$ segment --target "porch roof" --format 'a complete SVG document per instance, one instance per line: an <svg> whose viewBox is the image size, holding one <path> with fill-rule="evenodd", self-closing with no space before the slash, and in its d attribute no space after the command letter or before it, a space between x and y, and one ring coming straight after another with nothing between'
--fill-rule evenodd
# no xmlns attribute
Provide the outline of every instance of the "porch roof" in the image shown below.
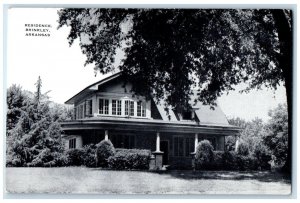
<svg viewBox="0 0 300 203"><path fill-rule="evenodd" d="M209 123L205 124L201 123L201 124L194 121L169 121L149 119L120 118L114 117L102 117L100 118L95 118L76 120L66 121L61 123L62 129L66 131L71 130L78 130L99 129L108 130L110 129L124 131L137 131L160 132L168 132L191 133L201 133L221 135L238 135L241 129L235 126L229 125L225 125L211 124Z"/></svg>

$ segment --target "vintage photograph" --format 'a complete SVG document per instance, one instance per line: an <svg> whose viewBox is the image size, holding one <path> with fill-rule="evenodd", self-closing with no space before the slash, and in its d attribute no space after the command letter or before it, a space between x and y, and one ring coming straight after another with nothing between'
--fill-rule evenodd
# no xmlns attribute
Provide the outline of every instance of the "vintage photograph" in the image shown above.
<svg viewBox="0 0 300 203"><path fill-rule="evenodd" d="M292 192L292 161L293 119L294 27L294 8L250 8L240 9L209 8L91 8L25 8L12 6L7 9L7 40L6 94L5 159L5 193L10 194L119 194L200 195L281 195L288 198Z"/></svg>

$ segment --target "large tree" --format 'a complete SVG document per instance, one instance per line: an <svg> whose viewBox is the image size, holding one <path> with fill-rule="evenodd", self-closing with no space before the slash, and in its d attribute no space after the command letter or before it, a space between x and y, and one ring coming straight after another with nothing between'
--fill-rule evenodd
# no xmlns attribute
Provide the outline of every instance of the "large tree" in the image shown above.
<svg viewBox="0 0 300 203"><path fill-rule="evenodd" d="M280 10L254 9L250 10L222 9L92 9L63 9L59 11L59 27L66 25L71 27L68 38L70 45L79 37L82 51L87 57L86 64L94 64L96 72L107 73L114 70L116 51L121 48L125 51L125 56L119 67L126 81L133 83L133 92L140 95L153 96L157 101L164 99L167 104L179 111L190 107L189 101L192 94L197 91L197 100L212 106L216 105L216 99L224 93L234 89L235 85L246 81L249 85L245 91L255 88L260 88L264 85L276 89L279 84L283 83L287 90L287 96L289 115L289 125L291 125L292 49L292 14L290 10ZM291 131L289 137L289 157L291 154ZM288 170L291 162L287 162Z"/></svg>

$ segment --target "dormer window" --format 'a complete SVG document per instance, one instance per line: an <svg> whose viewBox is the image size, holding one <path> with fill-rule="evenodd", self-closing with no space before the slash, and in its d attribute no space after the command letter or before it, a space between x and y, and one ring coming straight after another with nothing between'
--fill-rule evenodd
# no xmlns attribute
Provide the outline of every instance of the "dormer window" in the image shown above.
<svg viewBox="0 0 300 203"><path fill-rule="evenodd" d="M92 115L92 100L88 100L86 101L86 105L85 112L86 110L85 114L88 115Z"/></svg>
<svg viewBox="0 0 300 203"><path fill-rule="evenodd" d="M112 100L112 115L121 115L122 104L121 106L121 100Z"/></svg>
<svg viewBox="0 0 300 203"><path fill-rule="evenodd" d="M189 110L185 111L183 111L182 114L182 119L185 120L192 120L192 112Z"/></svg>
<svg viewBox="0 0 300 203"><path fill-rule="evenodd" d="M109 100L107 99L99 99L99 114L103 114L108 115L109 113Z"/></svg>
<svg viewBox="0 0 300 203"><path fill-rule="evenodd" d="M179 120L194 120L195 118L195 110L193 109L189 109L191 110L184 110L180 113L178 113Z"/></svg>
<svg viewBox="0 0 300 203"><path fill-rule="evenodd" d="M140 117L145 117L146 115L146 103L141 101L138 101L137 104L137 116Z"/></svg>
<svg viewBox="0 0 300 203"><path fill-rule="evenodd" d="M134 116L134 101L126 100L125 101L125 116Z"/></svg>

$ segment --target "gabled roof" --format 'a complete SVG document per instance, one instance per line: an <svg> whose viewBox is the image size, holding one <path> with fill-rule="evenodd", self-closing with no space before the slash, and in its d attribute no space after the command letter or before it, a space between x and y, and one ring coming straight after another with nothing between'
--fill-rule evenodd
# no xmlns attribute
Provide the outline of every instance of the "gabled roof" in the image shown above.
<svg viewBox="0 0 300 203"><path fill-rule="evenodd" d="M225 115L219 106L214 106L214 109L210 108L210 106L209 105L205 105L200 102L195 103L191 102L192 107L195 111L195 113L201 124L208 124L229 125L228 121ZM168 113L165 109L165 103L162 101L156 105L164 121L177 121L177 118L174 112L169 108L169 112ZM195 97L193 95L190 101L194 101Z"/></svg>
<svg viewBox="0 0 300 203"><path fill-rule="evenodd" d="M194 101L196 98L196 92L194 92L194 94L191 99L191 103L192 107L195 111L195 113L201 124L201 125L206 124L210 125L211 124L215 125L230 126L226 117L222 110L221 110L219 106L215 106L213 110L210 106L206 105L204 105L200 102L194 103ZM99 87L100 86L112 81L112 80L117 79L121 76L121 71L90 85L81 91L65 102L65 104L74 104L76 100L80 100L93 93L97 91ZM169 108L169 112L168 113L165 109L165 105L164 101L161 101L157 104L156 105L158 110L161 116L163 121L178 121L176 116L174 112L173 112L171 108Z"/></svg>
<svg viewBox="0 0 300 203"><path fill-rule="evenodd" d="M121 72L117 72L119 73L116 73L95 83L92 84L85 88L81 91L65 102L65 104L74 104L76 99L82 98L83 97L89 94L98 90L98 86L101 85L102 85L108 82L121 76Z"/></svg>

